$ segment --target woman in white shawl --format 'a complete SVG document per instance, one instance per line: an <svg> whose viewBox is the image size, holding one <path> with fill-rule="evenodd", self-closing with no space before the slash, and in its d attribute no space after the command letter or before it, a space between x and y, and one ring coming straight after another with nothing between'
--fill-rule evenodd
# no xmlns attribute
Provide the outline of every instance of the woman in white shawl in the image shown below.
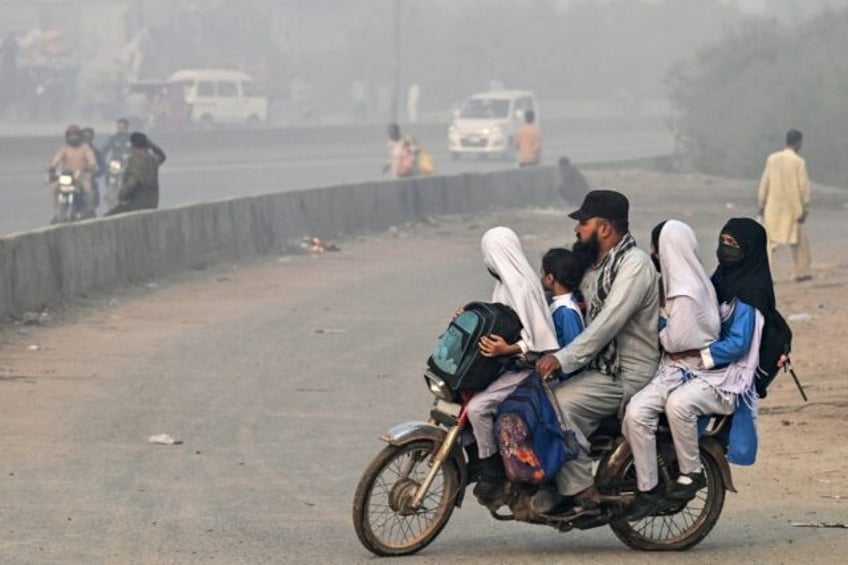
<svg viewBox="0 0 848 565"><path fill-rule="evenodd" d="M516 344L507 344L501 336L493 335L482 337L479 346L482 354L489 357L523 355L529 351L540 352L559 349L549 309L538 274L527 261L517 234L507 227L496 227L487 231L482 237L481 246L485 266L496 281L491 301L508 305L515 311L522 323L521 339ZM476 442L480 463L480 479L474 490L475 495L483 500L495 493L503 478L503 469L494 434L494 418L500 405L533 370L506 371L484 390L474 396L467 406L467 413Z"/></svg>
<svg viewBox="0 0 848 565"><path fill-rule="evenodd" d="M636 469L639 494L628 510L628 520L640 519L655 510L665 493L658 479L655 433L659 416L665 410L669 397L687 381L698 367L699 358L690 356L679 358L675 353L701 349L718 339L721 323L716 292L700 261L695 233L687 224L676 220L670 220L655 227L652 233L652 252L662 276L662 311L660 323L659 341L663 352L656 376L645 388L635 394L628 405L622 425L622 430L631 447ZM677 446L679 433L687 423L678 421L669 413L669 423ZM722 406L716 406L716 411L724 411ZM722 400L715 396L715 404Z"/></svg>

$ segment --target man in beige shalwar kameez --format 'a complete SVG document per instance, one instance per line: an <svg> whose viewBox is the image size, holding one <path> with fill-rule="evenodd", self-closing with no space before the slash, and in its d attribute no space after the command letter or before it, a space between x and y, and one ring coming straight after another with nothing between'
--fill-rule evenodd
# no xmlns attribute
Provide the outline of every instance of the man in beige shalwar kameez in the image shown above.
<svg viewBox="0 0 848 565"><path fill-rule="evenodd" d="M811 262L809 244L803 225L807 215L811 196L810 184L807 173L805 160L799 155L802 143L802 133L793 129L786 133L786 149L769 155L758 190L759 208L768 237L769 260L773 267L774 252L779 245L789 245L793 256L796 283L812 279L809 271Z"/></svg>

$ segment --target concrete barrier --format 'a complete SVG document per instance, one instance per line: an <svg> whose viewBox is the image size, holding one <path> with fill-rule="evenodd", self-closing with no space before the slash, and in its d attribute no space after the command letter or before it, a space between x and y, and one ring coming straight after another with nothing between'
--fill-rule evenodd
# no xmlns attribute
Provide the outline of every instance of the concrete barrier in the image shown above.
<svg viewBox="0 0 848 565"><path fill-rule="evenodd" d="M494 209L551 203L561 199L556 187L556 170L550 166L490 173L427 177L376 183L364 183L229 199L154 211L147 211L45 228L0 238L0 320L19 317L25 312L38 311L81 296L131 284L191 268L285 250L290 241L305 235L333 237L383 230L400 223L417 221L432 216L486 212Z"/></svg>

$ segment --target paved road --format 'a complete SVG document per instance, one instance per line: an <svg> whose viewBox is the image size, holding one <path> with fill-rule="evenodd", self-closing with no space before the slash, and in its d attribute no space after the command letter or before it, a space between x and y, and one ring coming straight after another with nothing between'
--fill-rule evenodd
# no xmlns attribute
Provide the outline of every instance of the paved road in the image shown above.
<svg viewBox="0 0 848 565"><path fill-rule="evenodd" d="M291 136L275 136L270 131L244 132L211 132L205 140L202 131L188 136L167 136L162 144L170 159L160 171L161 205L165 207L227 197L386 179L381 172L385 157L385 144L382 127L304 131L300 142ZM545 161L553 164L560 155L568 155L577 163L631 159L666 154L672 150L671 136L660 120L646 120L633 124L577 124L552 122L546 129ZM2 138L0 142L0 234L40 227L49 219L51 208L44 170L55 148L52 140L39 140ZM492 171L511 166L506 162L466 159L456 162L451 160L445 149L444 128L440 126L422 126L421 142L433 151L439 173L446 174L475 171Z"/></svg>
<svg viewBox="0 0 848 565"><path fill-rule="evenodd" d="M482 219L452 221L399 234L342 242L343 253L265 260L248 267L221 266L122 294L88 301L85 308L68 312L64 325L32 329L28 335L0 335L0 461L0 561L11 563L371 563L351 527L351 496L362 469L381 446L377 434L397 422L425 417L430 398L419 375L428 350L457 304L487 295L492 285L479 260L479 237L483 227L505 221L524 234L528 257L537 258L549 246L573 239L563 214L512 212ZM721 521L704 543L688 553L663 556L628 551L607 528L563 535L546 528L494 522L470 498L427 551L403 563L560 563L566 560L599 563L815 562L842 563L848 544L841 530L791 528L790 520L845 521L839 502L818 495L824 486L811 480L803 463L791 464L804 445L787 444L785 456L774 452L773 439L795 429L781 426L778 414L765 421L772 435L758 467L734 470L740 493L729 497ZM705 251L712 248L715 230L728 213L723 204L731 193L688 193L674 204L674 191L658 192L653 187L633 203L634 229L642 241L655 220L692 210ZM826 231L843 223L844 210L819 210L813 224L815 246L840 232ZM147 445L147 436L164 432L185 441L179 446ZM845 261L844 244L831 246L826 261ZM843 460L826 452L815 456L837 470ZM776 476L768 457L778 463L797 465ZM827 488L842 488L845 479L836 473ZM831 419L836 443L844 424Z"/></svg>

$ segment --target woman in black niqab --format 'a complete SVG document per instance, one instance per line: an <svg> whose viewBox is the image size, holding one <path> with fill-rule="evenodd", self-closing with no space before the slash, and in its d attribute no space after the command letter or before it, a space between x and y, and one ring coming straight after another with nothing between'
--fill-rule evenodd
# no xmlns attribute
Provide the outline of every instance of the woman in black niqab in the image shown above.
<svg viewBox="0 0 848 565"><path fill-rule="evenodd" d="M720 233L731 235L738 244L743 257L737 262L722 261L722 248L724 244L720 242L718 254L719 264L711 278L720 303L730 303L735 298L752 306L758 310L765 316L775 309L775 298L767 251L767 237L764 228L751 218L731 218L722 229Z"/></svg>

